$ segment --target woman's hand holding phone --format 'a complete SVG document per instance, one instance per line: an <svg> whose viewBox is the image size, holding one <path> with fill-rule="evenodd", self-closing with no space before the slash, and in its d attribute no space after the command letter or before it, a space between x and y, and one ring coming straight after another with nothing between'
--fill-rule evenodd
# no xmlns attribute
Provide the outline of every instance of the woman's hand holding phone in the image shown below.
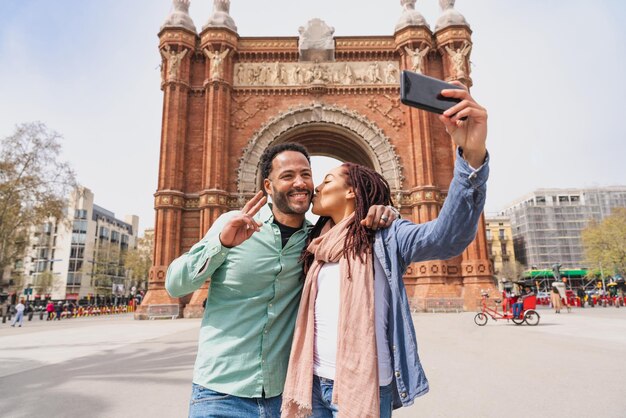
<svg viewBox="0 0 626 418"><path fill-rule="evenodd" d="M456 80L450 83L462 88L460 89L450 89L442 90L441 94L445 97L458 99L461 101L444 112L439 118L457 146L462 147L464 159L474 168L480 167L484 162L486 155L487 119L488 117L486 109L481 106L473 99L466 86ZM463 121L462 118L468 118Z"/></svg>

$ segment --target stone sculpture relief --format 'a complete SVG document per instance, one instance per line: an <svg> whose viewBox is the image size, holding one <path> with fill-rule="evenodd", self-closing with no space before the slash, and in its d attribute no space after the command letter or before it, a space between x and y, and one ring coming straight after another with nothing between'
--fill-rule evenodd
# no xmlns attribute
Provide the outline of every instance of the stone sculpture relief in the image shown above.
<svg viewBox="0 0 626 418"><path fill-rule="evenodd" d="M171 51L169 45L166 45L161 51L161 55L166 59L167 63L167 79L170 81L175 79L178 77L178 73L182 60L187 53L186 48L178 52Z"/></svg>
<svg viewBox="0 0 626 418"><path fill-rule="evenodd" d="M205 55L209 58L211 65L211 79L213 80L222 79L222 71L223 61L230 51L228 48L220 52L205 48L204 51Z"/></svg>
<svg viewBox="0 0 626 418"><path fill-rule="evenodd" d="M229 14L230 6L230 0L214 0L213 11L207 23L203 28L212 27L225 27L232 30L236 32L237 28L233 19Z"/></svg>
<svg viewBox="0 0 626 418"><path fill-rule="evenodd" d="M327 62L321 63L317 62L311 63L300 62L296 63L282 63L278 62L270 63L237 63L234 70L234 78L235 86L294 86L316 84L351 85L374 85L395 84L399 83L399 63L390 61L388 62L361 62L347 63Z"/></svg>
<svg viewBox="0 0 626 418"><path fill-rule="evenodd" d="M411 65L412 63L411 71L422 74L424 71L424 58L429 51L429 47L426 47L420 51L418 48L412 49L405 46L405 50L411 58Z"/></svg>
<svg viewBox="0 0 626 418"><path fill-rule="evenodd" d="M469 25L463 15L454 8L455 0L439 0L439 4L442 11L442 13L437 20L435 26L435 32L449 26L456 25L461 25L469 27Z"/></svg>
<svg viewBox="0 0 626 418"><path fill-rule="evenodd" d="M402 14L395 28L396 32L408 26L428 26L427 22L421 14L415 8L416 0L401 0L400 2L403 8Z"/></svg>
<svg viewBox="0 0 626 418"><path fill-rule="evenodd" d="M334 41L333 36L335 29L320 19L316 18L308 22L306 27L300 27L299 30L300 35L299 42L299 46L300 50L307 49L334 49Z"/></svg>
<svg viewBox="0 0 626 418"><path fill-rule="evenodd" d="M167 18L161 28L172 27L182 27L190 30L196 33L196 28L189 14L190 0L173 0L173 10Z"/></svg>
<svg viewBox="0 0 626 418"><path fill-rule="evenodd" d="M452 69L454 73L453 75L456 79L469 77L469 70L466 70L466 57L470 52L472 47L469 43L465 42L462 48L451 49L447 44L445 48L451 60L453 68Z"/></svg>

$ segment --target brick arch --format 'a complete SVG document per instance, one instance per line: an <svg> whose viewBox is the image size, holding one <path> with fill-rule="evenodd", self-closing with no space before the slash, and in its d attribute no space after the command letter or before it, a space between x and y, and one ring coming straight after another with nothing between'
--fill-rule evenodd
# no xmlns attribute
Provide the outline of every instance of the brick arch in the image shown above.
<svg viewBox="0 0 626 418"><path fill-rule="evenodd" d="M271 119L251 138L243 152L238 172L238 191L240 195L252 194L257 191L260 183L258 168L261 155L267 147L284 142L297 142L306 146L313 155L321 155L358 163L375 169L388 181L393 193L402 190L402 177L400 161L388 137L372 122L354 111L329 105L315 104L290 110Z"/></svg>

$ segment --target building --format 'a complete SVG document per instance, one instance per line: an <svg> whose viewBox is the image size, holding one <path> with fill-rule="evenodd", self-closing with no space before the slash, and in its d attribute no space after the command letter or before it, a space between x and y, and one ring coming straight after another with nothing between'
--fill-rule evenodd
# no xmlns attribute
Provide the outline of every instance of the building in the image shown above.
<svg viewBox="0 0 626 418"><path fill-rule="evenodd" d="M486 216L485 221L486 235L488 254L493 266L494 275L499 279L505 278L510 280L517 279L522 272L517 270L516 260L513 242L513 234L509 218L504 216Z"/></svg>
<svg viewBox="0 0 626 418"><path fill-rule="evenodd" d="M136 317L147 318L145 313L152 304L182 304L185 317L201 316L203 310L202 303L207 296L208 283L182 301L168 296L164 286L168 264L198 241L221 214L241 207L260 187L258 165L261 154L268 146L289 142L299 143L307 147L310 153L362 164L379 172L389 182L395 201L404 217L420 223L436 218L445 199L453 173L455 150L437 115L400 104L400 74L405 68L448 81L457 80L471 87L469 67L472 39L469 24L450 2L442 2L442 12L432 29L411 0L402 3L378 2L376 7L397 7L399 20L396 25L390 23L388 36L334 36L334 27L319 19L294 23L294 36L241 37L230 11L230 0L214 0L214 11L199 31L188 13L190 0L173 0L173 9L158 33L162 67L160 88L163 92L161 151L155 206L156 210L154 264L151 270L149 290ZM462 300L466 309L473 309L480 299L480 291L493 285L486 245L484 223L481 219L476 239L460 257L413 264L408 268L404 281L411 304L418 309L430 298L453 298Z"/></svg>
<svg viewBox="0 0 626 418"><path fill-rule="evenodd" d="M68 201L67 218L59 220L52 218L32 231L28 250L24 261L17 266L24 279L23 287L33 287L33 299L42 298L77 300L86 297L111 297L114 283L121 296L128 294L128 285L123 265L123 258L126 251L136 245L139 218L135 215L129 216L123 221L116 218L114 213L99 206L94 203L94 195L88 188L80 187L73 191Z"/></svg>
<svg viewBox="0 0 626 418"><path fill-rule="evenodd" d="M539 189L518 199L501 212L501 215L509 217L511 221L515 251L518 260L528 268L537 269L549 269L558 262L564 268L585 268L584 253L580 234L590 220L600 221L611 214L611 210L616 207L626 207L626 186L610 187L582 189Z"/></svg>

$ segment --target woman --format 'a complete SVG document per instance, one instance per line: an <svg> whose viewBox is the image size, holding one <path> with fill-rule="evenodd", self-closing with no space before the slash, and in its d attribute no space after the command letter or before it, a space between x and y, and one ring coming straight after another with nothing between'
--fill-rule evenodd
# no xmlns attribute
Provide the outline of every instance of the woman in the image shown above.
<svg viewBox="0 0 626 418"><path fill-rule="evenodd" d="M418 357L416 341L402 276L411 262L449 258L459 254L474 238L478 219L484 203L484 189L472 206L463 199L464 187L456 177L451 184L448 198L438 220L419 225L403 220L396 221L387 229L372 231L363 226L362 222L370 206L391 204L390 187L383 177L371 169L351 163L346 163L328 172L321 185L315 189L312 211L320 217L309 239L310 243L303 253L306 276L283 396L283 417L311 416L316 417L390 417L393 408L412 404L414 398L428 392L428 384ZM464 220L460 225L454 223L456 218Z"/></svg>
<svg viewBox="0 0 626 418"><path fill-rule="evenodd" d="M282 417L346 417L365 418L391 416L391 408L411 405L415 398L428 392L428 383L418 357L416 338L402 277L411 262L446 259L459 255L475 237L478 223L484 204L488 172L486 147L487 125L487 111L477 104L463 84L452 82L462 88L442 90L442 96L460 99L458 103L438 117L458 148L454 175L444 204L436 220L420 225L398 219L388 228L375 232L367 230L361 223L369 205L391 202L389 186L380 175L364 167L352 164L345 164L330 172L318 188L313 203L313 212L321 216L309 245L304 253L306 274L283 394Z"/></svg>
<svg viewBox="0 0 626 418"><path fill-rule="evenodd" d="M561 297L559 291L556 286L552 286L551 297L551 303L554 309L555 309L555 313L559 314L561 309Z"/></svg>

